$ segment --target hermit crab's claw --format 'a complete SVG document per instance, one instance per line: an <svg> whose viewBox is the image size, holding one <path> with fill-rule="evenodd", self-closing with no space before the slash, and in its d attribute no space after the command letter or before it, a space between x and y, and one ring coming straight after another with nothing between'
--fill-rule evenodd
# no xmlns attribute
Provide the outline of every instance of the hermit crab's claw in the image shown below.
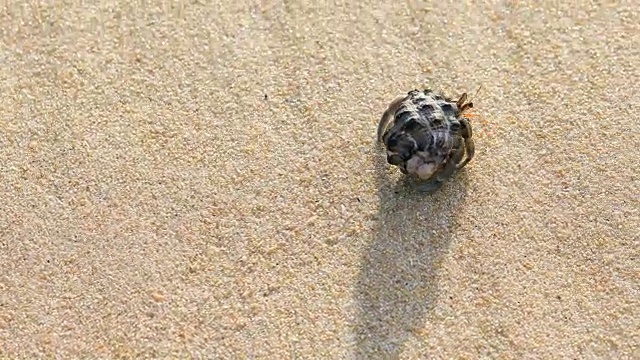
<svg viewBox="0 0 640 360"><path fill-rule="evenodd" d="M378 125L377 132L377 138L379 142L383 142L383 136L387 129L389 124L393 119L396 111L400 105L408 96L399 96L391 102L386 110L381 117Z"/></svg>

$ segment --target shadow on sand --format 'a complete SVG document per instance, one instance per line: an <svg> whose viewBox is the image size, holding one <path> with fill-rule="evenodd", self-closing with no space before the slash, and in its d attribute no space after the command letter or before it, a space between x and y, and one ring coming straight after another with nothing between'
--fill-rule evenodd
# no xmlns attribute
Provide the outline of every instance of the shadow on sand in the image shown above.
<svg viewBox="0 0 640 360"><path fill-rule="evenodd" d="M413 181L404 177L394 185L387 175L389 167L381 150L374 144L376 157L375 170L380 206L374 238L366 248L355 294L358 308L356 359L398 358L407 340L422 328L437 296L437 273L442 255L447 251L456 223L456 210L466 195L467 176L464 170L456 174L434 195L422 194L414 190Z"/></svg>

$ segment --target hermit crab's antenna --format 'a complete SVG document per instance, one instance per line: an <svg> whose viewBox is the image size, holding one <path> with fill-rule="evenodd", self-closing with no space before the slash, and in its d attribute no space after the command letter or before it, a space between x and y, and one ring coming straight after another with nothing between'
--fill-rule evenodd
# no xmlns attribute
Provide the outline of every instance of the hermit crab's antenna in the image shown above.
<svg viewBox="0 0 640 360"><path fill-rule="evenodd" d="M482 85L480 85L478 89L474 95L473 97L474 99L482 88Z"/></svg>

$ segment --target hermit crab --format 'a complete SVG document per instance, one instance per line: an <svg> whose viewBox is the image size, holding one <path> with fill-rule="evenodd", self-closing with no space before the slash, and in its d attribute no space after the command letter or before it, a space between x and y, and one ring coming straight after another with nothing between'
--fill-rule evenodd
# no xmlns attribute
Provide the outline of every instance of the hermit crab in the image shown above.
<svg viewBox="0 0 640 360"><path fill-rule="evenodd" d="M421 192L434 193L458 170L462 169L474 157L475 145L472 136L472 127L463 113L473 107L473 103L467 101L467 92L456 101L430 89L409 91L406 95L399 96L390 103L380 119L377 130L378 141L383 143L386 149L388 163L398 167L403 174L418 177L425 182L417 187Z"/></svg>

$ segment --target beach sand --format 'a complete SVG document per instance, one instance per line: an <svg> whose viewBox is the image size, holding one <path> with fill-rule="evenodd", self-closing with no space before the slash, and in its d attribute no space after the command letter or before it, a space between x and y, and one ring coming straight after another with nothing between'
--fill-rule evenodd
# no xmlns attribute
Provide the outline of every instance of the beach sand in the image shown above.
<svg viewBox="0 0 640 360"><path fill-rule="evenodd" d="M482 3L406 1L313 2L309 1L141 2L129 0L116 2L27 1L1 6L0 189L0 358L27 358L406 359L640 359L640 142L639 117L640 14L637 1L565 3L510 1ZM389 164L375 138L377 122L390 101L412 89L440 89L454 98L468 91L474 104L475 158L434 195L421 194Z"/></svg>

